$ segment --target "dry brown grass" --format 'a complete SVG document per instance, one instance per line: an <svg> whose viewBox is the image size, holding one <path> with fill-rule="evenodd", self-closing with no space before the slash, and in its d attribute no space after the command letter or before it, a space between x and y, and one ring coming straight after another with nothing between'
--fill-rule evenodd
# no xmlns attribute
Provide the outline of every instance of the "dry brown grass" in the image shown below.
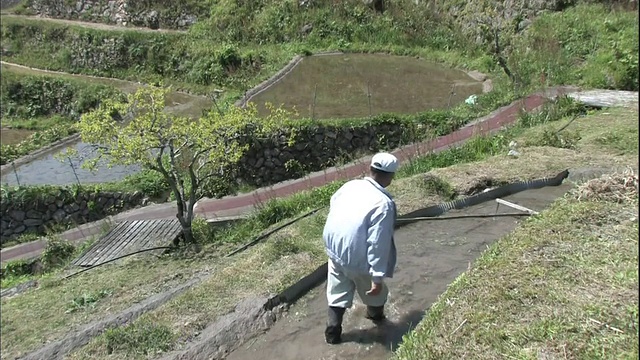
<svg viewBox="0 0 640 360"><path fill-rule="evenodd" d="M637 200L638 196L638 187L639 185L638 176L633 170L629 169L621 173L605 174L599 178L591 180L579 186L573 191L573 195L577 200L590 201L609 201L619 203L630 201Z"/></svg>

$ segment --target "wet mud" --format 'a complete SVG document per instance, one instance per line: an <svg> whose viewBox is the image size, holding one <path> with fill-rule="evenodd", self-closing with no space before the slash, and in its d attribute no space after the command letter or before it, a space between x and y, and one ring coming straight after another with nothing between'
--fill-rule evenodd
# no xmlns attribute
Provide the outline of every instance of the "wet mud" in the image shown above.
<svg viewBox="0 0 640 360"><path fill-rule="evenodd" d="M514 230L523 217L458 218L445 221L423 221L403 227L396 232L396 244L398 248L398 266L394 278L386 280L390 290L389 301L386 307L387 322L378 327L364 317L366 307L356 298L353 308L346 312L343 328L343 343L339 345L326 345L323 334L326 318L325 284L313 290L290 308L286 316L277 322L268 332L243 344L226 358L230 360L285 359L388 359L401 342L403 336L418 324L428 309L446 289L449 284L470 267L472 263L490 244ZM540 212L572 187L566 183L561 186L530 190L507 197L503 199ZM483 215L496 214L497 202L490 201L462 210L449 212L444 216L463 215ZM513 213L518 211L500 204L497 213Z"/></svg>

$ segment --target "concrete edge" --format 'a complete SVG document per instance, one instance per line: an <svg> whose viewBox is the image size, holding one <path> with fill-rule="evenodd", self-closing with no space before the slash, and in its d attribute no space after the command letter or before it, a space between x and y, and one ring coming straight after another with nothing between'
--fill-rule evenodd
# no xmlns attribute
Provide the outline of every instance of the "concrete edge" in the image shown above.
<svg viewBox="0 0 640 360"><path fill-rule="evenodd" d="M297 55L275 74L271 77L245 92L244 96L240 99L236 101L234 105L238 107L244 108L251 99L252 98L270 87L275 84L294 69L302 60L304 57L300 55Z"/></svg>
<svg viewBox="0 0 640 360"><path fill-rule="evenodd" d="M4 165L0 166L0 176L4 176L9 174L13 169L14 166L17 167L27 164L35 160L40 157L45 156L61 148L72 144L80 140L80 134L76 133L48 145L28 154L18 158Z"/></svg>
<svg viewBox="0 0 640 360"><path fill-rule="evenodd" d="M177 296L183 293L191 287L198 284L206 279L211 274L201 274L201 275L177 287L159 294L154 295L140 302L117 314L109 316L102 320L83 326L80 330L67 334L63 339L47 344L43 347L19 358L26 360L56 359L62 360L65 355L78 348L87 344L95 337L100 335L107 329L116 326L121 326L134 320L144 313L155 309Z"/></svg>

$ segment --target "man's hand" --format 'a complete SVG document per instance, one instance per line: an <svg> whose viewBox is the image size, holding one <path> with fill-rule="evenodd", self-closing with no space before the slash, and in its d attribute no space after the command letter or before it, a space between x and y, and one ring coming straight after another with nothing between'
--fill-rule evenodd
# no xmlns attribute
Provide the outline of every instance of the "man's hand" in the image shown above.
<svg viewBox="0 0 640 360"><path fill-rule="evenodd" d="M366 295L372 296L376 296L377 295L382 291L383 285L382 283L375 283L372 281L370 290L366 292Z"/></svg>

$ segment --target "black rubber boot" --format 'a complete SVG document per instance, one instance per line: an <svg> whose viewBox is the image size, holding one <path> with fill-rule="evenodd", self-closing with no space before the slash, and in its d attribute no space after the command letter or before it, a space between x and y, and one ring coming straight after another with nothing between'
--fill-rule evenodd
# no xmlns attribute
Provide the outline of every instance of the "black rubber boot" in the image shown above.
<svg viewBox="0 0 640 360"><path fill-rule="evenodd" d="M337 344L341 343L342 325L343 317L346 309L337 307L329 307L328 314L328 318L327 326L325 330L325 339L328 344Z"/></svg>
<svg viewBox="0 0 640 360"><path fill-rule="evenodd" d="M384 320L385 320L384 310L384 306L376 307L371 306L367 306L367 309L366 318L375 322L380 322Z"/></svg>

